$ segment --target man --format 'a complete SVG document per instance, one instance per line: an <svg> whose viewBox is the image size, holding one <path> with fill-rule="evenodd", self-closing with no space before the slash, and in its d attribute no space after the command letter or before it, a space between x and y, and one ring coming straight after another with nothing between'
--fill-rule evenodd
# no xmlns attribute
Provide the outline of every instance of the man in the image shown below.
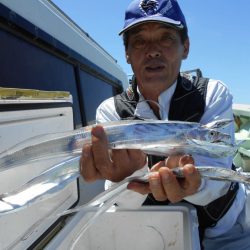
<svg viewBox="0 0 250 250"><path fill-rule="evenodd" d="M134 74L133 82L129 89L122 94L104 101L98 108L96 117L98 122L102 122L127 118L148 118L152 119L194 121L205 124L214 120L225 118L233 119L232 110L232 98L226 86L220 81L195 78L180 75L180 69L182 60L187 58L189 51L189 41L187 25L183 14L176 0L133 0L126 11L124 29L119 33L123 35L127 62L132 66ZM160 160L153 156L147 156L139 150L108 150L106 134L101 126L96 126L92 131L92 146L84 146L81 161L81 172L86 181L93 181L99 179L105 179L116 182L121 180L137 171L148 171L148 166L152 168L148 184L132 182L127 187L136 192L120 199L117 203L120 206L137 206L143 203L147 205L154 204L166 204L170 202L186 201L194 205L197 210L200 228L200 238L205 249L236 249L250 249L247 237L250 231L245 222L245 202L246 198L244 186L239 184L214 181L202 179L195 167L200 165L219 166L232 168L232 158L213 159L196 155L171 156ZM172 174L171 169L179 166L183 167L185 179L180 181ZM234 135L234 128L232 123L224 132Z"/></svg>

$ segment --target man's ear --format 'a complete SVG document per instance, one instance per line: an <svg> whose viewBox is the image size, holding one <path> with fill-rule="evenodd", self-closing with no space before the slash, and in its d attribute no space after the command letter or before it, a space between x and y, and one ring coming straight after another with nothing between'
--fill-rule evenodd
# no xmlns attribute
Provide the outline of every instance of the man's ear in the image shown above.
<svg viewBox="0 0 250 250"><path fill-rule="evenodd" d="M190 43L189 38L187 38L184 43L183 57L181 58L186 59L187 58L189 53Z"/></svg>
<svg viewBox="0 0 250 250"><path fill-rule="evenodd" d="M128 64L132 63L130 62L130 58L127 52L126 53L126 60Z"/></svg>

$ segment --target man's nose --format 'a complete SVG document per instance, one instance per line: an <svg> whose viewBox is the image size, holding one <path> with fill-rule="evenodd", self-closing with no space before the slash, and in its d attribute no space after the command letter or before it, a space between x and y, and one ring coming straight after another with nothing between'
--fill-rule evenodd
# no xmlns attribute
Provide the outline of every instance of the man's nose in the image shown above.
<svg viewBox="0 0 250 250"><path fill-rule="evenodd" d="M152 58L160 57L161 55L161 50L159 46L156 45L158 44L153 43L152 45L152 43L148 45L146 49L146 51L147 57Z"/></svg>

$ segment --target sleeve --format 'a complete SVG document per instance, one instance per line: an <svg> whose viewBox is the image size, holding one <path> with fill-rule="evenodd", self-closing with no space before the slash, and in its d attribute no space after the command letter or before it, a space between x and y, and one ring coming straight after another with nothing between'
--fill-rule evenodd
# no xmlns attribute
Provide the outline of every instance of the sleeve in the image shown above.
<svg viewBox="0 0 250 250"><path fill-rule="evenodd" d="M115 121L120 120L120 118L115 109L114 101L114 97L111 97L111 98L104 100L99 106L96 111L96 122L98 123L102 123L110 121Z"/></svg>
<svg viewBox="0 0 250 250"><path fill-rule="evenodd" d="M214 80L210 80L207 87L206 104L205 111L200 121L202 124L206 124L210 122L215 120L226 119L230 119L233 121L232 102L232 96L229 91L226 85L220 81ZM199 190L196 194L184 198L191 203L203 206L220 197L225 194L228 190L230 183L228 182L222 182L210 180L202 180L202 184ZM194 154L195 166L209 166L231 168L232 164L232 157L216 158L202 157ZM230 134L232 139L232 143L234 143L234 123L232 122L230 125L222 129L222 132Z"/></svg>

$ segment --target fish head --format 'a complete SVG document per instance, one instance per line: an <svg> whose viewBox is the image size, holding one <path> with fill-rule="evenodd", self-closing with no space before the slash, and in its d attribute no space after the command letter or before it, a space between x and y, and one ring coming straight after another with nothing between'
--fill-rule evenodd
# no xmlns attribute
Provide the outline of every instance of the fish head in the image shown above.
<svg viewBox="0 0 250 250"><path fill-rule="evenodd" d="M231 142L231 136L227 134L219 132L220 131L210 129L202 128L198 129L197 129L190 131L187 135L187 139L192 140L192 139L200 141L204 141L212 143L223 143L230 144Z"/></svg>
<svg viewBox="0 0 250 250"><path fill-rule="evenodd" d="M207 138L208 136L207 140L213 143L221 143L230 144L232 143L231 138L231 136L227 134L214 130L209 130L208 134L207 132Z"/></svg>
<svg viewBox="0 0 250 250"><path fill-rule="evenodd" d="M206 136L206 141L208 141L212 143L223 143L228 144L232 143L231 140L231 136L227 134L219 132L220 131L214 130L208 130L207 132L203 131L205 138Z"/></svg>

